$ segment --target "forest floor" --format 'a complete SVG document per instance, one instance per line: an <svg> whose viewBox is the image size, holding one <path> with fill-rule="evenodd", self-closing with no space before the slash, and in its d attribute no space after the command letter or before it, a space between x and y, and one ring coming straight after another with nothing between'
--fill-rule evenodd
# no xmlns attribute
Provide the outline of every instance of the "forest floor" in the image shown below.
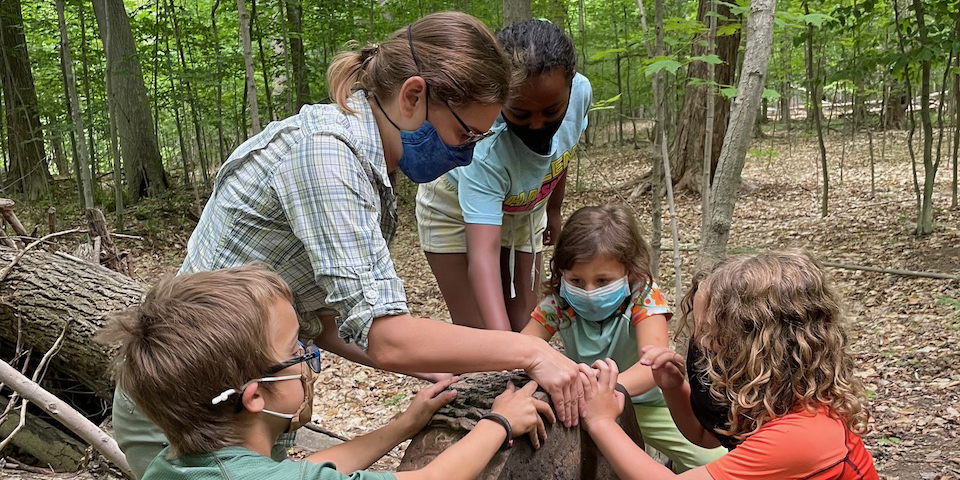
<svg viewBox="0 0 960 480"><path fill-rule="evenodd" d="M875 191L871 193L870 160L866 135L832 134L827 140L831 169L830 213L825 219L820 216L819 156L815 138L795 131L789 138L781 133L755 141L742 176L751 188L739 196L727 252L749 252L790 247L807 249L824 261L885 268L960 274L960 208L950 208L950 165L945 156L935 191L936 227L934 234L918 238L913 234L916 206L904 132L887 132L881 160L881 136L874 134ZM852 351L859 364L857 375L867 384L872 430L864 438L883 479L960 479L960 307L955 301L960 299L960 281L939 280L829 268L846 302L851 324ZM379 427L408 404L413 393L426 384L422 381L357 365L325 353L315 399L314 420L324 428L350 438ZM630 188L616 188L650 169L649 144L639 148L584 148L569 170L564 216L584 205L625 202L634 208L647 235L651 232L649 193L632 200ZM183 211L197 206L181 191L175 201L146 202L133 208L127 232L145 237L141 242L125 241L121 246L130 250L138 278L149 283L178 267L194 224ZM400 184L400 228L392 250L398 272L405 281L410 309L414 314L448 322L449 318L436 284L418 244L413 208L414 185ZM680 244L694 247L700 240L700 199L696 193L678 192L676 205ZM673 299L673 271L669 237L669 217L664 204L664 250L661 255L660 284L668 298ZM684 282L692 274L696 251L681 251ZM377 463L377 469L393 469L399 462L403 445ZM40 214L24 223L46 221ZM840 152L844 152L842 182L840 172Z"/></svg>

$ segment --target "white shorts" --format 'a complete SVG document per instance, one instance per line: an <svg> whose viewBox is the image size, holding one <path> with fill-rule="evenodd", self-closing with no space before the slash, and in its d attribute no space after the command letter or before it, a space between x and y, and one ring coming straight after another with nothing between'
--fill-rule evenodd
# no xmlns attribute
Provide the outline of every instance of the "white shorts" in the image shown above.
<svg viewBox="0 0 960 480"><path fill-rule="evenodd" d="M465 225L456 188L444 175L432 182L419 185L416 200L416 215L421 248L427 253L466 253ZM543 251L543 234L547 225L546 200L531 211L518 214L508 213L503 214L501 229L501 246L525 253L539 253Z"/></svg>

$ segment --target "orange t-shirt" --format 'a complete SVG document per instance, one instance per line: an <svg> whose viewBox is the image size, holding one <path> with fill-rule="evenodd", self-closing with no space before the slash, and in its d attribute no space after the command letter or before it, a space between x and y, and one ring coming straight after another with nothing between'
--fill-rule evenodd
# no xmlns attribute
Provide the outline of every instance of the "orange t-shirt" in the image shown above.
<svg viewBox="0 0 960 480"><path fill-rule="evenodd" d="M786 415L767 423L728 454L706 465L707 470L715 480L880 480L871 456L866 449L861 438L847 429L843 421L831 417L825 408L814 414L805 411Z"/></svg>

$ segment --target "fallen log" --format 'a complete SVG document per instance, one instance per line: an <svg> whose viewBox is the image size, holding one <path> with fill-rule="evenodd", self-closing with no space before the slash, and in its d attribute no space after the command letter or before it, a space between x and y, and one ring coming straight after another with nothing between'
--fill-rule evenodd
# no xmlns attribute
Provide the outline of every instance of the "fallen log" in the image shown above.
<svg viewBox="0 0 960 480"><path fill-rule="evenodd" d="M19 336L25 349L40 351L48 350L66 326L68 331L63 345L50 368L64 373L87 386L99 397L109 402L112 398L114 385L109 370L113 349L94 341L94 337L104 325L107 314L139 304L147 287L133 279L98 265L80 261L70 256L39 251L28 251L18 258L18 250L0 247L0 266L11 267L0 285L0 339L12 346Z"/></svg>
<svg viewBox="0 0 960 480"><path fill-rule="evenodd" d="M41 464L60 472L76 472L84 458L87 446L48 422L28 412L25 426L13 440L13 444L38 460ZM19 421L20 413L16 410L12 410L7 419L0 427L0 439L9 435ZM0 397L0 409L5 408L8 402L6 398Z"/></svg>
<svg viewBox="0 0 960 480"><path fill-rule="evenodd" d="M499 452L476 479L481 480L507 479L516 480L538 479L569 480L611 480L617 478L613 470L585 431L578 427L568 428L558 423L547 426L548 438L539 450L534 450L528 438L518 438L511 449ZM488 412L496 396L504 390L509 380L519 387L529 380L521 371L463 375L459 382L450 387L458 392L457 398L434 415L427 427L415 436L406 450L398 470L405 471L422 468L450 446L466 435L483 415ZM638 446L643 446L633 409L628 406L617 420ZM545 393L538 391L534 396L550 401Z"/></svg>

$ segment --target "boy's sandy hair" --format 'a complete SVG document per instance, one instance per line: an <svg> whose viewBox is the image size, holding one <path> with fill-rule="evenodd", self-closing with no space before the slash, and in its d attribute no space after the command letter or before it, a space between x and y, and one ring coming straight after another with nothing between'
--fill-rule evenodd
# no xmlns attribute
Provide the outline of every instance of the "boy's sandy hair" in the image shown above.
<svg viewBox="0 0 960 480"><path fill-rule="evenodd" d="M280 277L261 264L164 278L149 291L141 305L114 315L99 337L102 342L120 343L113 367L118 386L131 397L144 413L162 429L170 442L171 456L207 453L242 442L243 425L236 411L236 402L230 401L214 405L210 400L227 388L238 388L251 379L259 377L277 361L268 340L269 307L278 299L292 301L292 292Z"/></svg>
<svg viewBox="0 0 960 480"><path fill-rule="evenodd" d="M813 412L823 406L843 420L851 431L861 435L868 431L869 414L864 407L865 390L861 381L853 374L854 360L849 352L845 318L839 297L819 262L810 253L799 251L774 251L765 253L731 257L716 265L711 272L698 274L681 304L684 328L692 327L692 337L704 355L698 365L687 365L689 375L703 375L710 385L710 393L717 401L731 406L727 429L720 432L743 440L766 423L801 408ZM701 289L706 299L703 319L693 320L693 299Z"/></svg>
<svg viewBox="0 0 960 480"><path fill-rule="evenodd" d="M651 256L650 248L642 237L634 214L622 205L584 206L571 214L564 225L558 238L550 264L551 275L545 284L544 292L549 295L558 295L562 270L572 269L576 262L589 260L600 254L609 256L626 266L630 282L644 282L652 284L653 280L650 268Z"/></svg>

